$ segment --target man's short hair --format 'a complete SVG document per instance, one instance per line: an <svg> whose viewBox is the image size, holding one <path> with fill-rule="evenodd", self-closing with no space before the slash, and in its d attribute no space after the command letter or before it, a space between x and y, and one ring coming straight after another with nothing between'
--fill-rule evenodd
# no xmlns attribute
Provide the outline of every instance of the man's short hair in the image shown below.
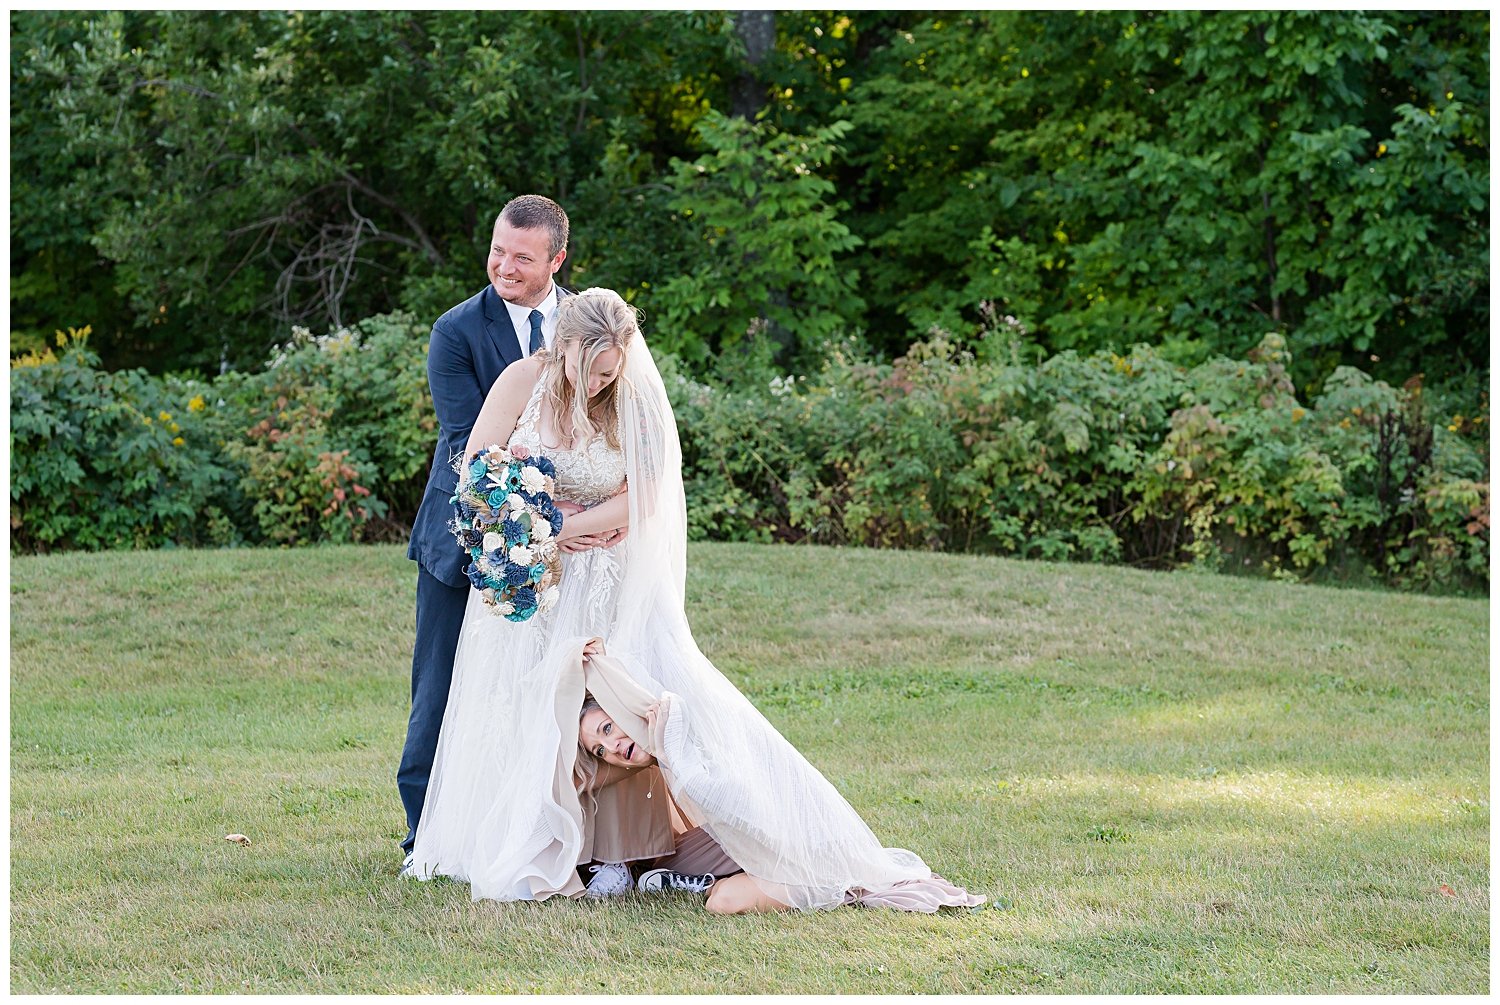
<svg viewBox="0 0 1500 1005"><path fill-rule="evenodd" d="M518 229L545 229L550 233L549 257L554 257L567 246L569 231L568 217L560 205L545 196L530 194L513 198L505 205L500 214L501 219Z"/></svg>

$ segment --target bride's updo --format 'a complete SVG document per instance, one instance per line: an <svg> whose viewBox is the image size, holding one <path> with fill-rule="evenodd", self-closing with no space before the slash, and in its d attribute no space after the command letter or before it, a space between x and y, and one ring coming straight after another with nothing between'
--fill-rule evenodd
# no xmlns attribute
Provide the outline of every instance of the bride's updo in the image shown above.
<svg viewBox="0 0 1500 1005"><path fill-rule="evenodd" d="M619 449L619 394L626 356L639 334L639 313L611 289L590 288L570 297L563 298L559 304L553 345L547 356L545 381L547 394L555 417L567 416L573 446L581 446L601 431L611 448ZM599 355L611 349L620 351L620 360L615 379L591 399L587 397L586 379L575 386L567 377L564 356L569 347L578 346L577 373L586 377Z"/></svg>

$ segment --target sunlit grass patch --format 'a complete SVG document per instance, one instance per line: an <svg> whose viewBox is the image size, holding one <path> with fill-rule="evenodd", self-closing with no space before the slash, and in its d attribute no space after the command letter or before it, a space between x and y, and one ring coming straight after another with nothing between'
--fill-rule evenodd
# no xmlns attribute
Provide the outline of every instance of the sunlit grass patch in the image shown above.
<svg viewBox="0 0 1500 1005"><path fill-rule="evenodd" d="M1488 604L1235 579L935 555L704 544L690 553L689 613L703 649L892 845L913 849L945 876L993 898L985 909L926 917L867 911L734 919L709 917L691 898L627 898L612 903L474 904L464 884L396 881L402 820L393 778L407 714L413 568L398 548L58 556L12 562L12 986L15 991L717 993L1484 992L1488 985ZM89 596L56 585L88 580Z"/></svg>

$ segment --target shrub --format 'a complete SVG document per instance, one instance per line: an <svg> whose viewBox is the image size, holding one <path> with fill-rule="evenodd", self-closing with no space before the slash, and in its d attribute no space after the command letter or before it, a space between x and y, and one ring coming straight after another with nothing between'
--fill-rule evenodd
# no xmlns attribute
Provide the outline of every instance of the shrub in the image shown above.
<svg viewBox="0 0 1500 1005"><path fill-rule="evenodd" d="M1397 390L1346 367L1332 374L1313 403L1299 401L1288 376L1289 352L1280 334L1269 334L1245 360L1214 359L1187 371L1139 345L1128 354L1064 352L1040 363L1025 357L1009 320L972 352L956 350L940 330L891 364L873 360L851 340L828 345L822 370L809 376L777 375L714 387L675 374L671 382L683 435L691 532L696 536L998 552L1028 557L1255 569L1303 578L1337 564L1345 575L1374 575L1411 588L1488 583L1488 462L1483 450L1486 405L1434 431L1418 384Z"/></svg>
<svg viewBox="0 0 1500 1005"><path fill-rule="evenodd" d="M236 475L220 456L213 437L214 395L207 384L185 377L156 378L139 369L108 373L97 369L98 357L88 346L89 328L57 334L57 352L30 353L11 362L11 515L13 550L88 549L232 543L238 535L222 504Z"/></svg>
<svg viewBox="0 0 1500 1005"><path fill-rule="evenodd" d="M1429 391L1418 377L1395 389L1353 368L1337 368L1310 401L1299 400L1288 376L1290 353L1281 334L1271 333L1243 360L1216 358L1187 370L1148 348L1034 359L1018 321L991 316L991 332L968 351L937 329L895 361L877 360L854 338L824 341L819 370L802 376L775 372L770 342L748 342L720 360L720 379L698 380L670 352L657 355L681 431L690 534L696 539L787 541L1000 553L1025 557L1262 571L1285 577L1377 578L1408 589L1487 587L1489 551L1488 405L1462 387ZM82 331L12 362L12 548L150 547L169 544L302 543L402 538L422 495L436 424L426 386L424 328L408 315L388 315L319 337L299 328L260 373L223 375L214 383L99 370Z"/></svg>
<svg viewBox="0 0 1500 1005"><path fill-rule="evenodd" d="M242 433L225 448L243 467L241 487L251 499L259 534L268 541L290 544L313 541L351 541L402 537L421 499L437 426L427 387L425 329L409 315L383 315L319 337L295 327L292 340L275 351L263 372L225 377L226 392L243 415ZM397 519L388 523L381 519L393 511Z"/></svg>

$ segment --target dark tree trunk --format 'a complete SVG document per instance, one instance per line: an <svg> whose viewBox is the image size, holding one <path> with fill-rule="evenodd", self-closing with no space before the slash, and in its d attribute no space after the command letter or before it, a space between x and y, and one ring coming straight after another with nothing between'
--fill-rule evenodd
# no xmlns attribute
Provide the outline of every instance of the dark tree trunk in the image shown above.
<svg viewBox="0 0 1500 1005"><path fill-rule="evenodd" d="M766 86L758 77L758 68L775 44L775 11L735 11L734 16L735 32L746 48L746 64L739 76L730 83L731 115L752 119L766 104Z"/></svg>

